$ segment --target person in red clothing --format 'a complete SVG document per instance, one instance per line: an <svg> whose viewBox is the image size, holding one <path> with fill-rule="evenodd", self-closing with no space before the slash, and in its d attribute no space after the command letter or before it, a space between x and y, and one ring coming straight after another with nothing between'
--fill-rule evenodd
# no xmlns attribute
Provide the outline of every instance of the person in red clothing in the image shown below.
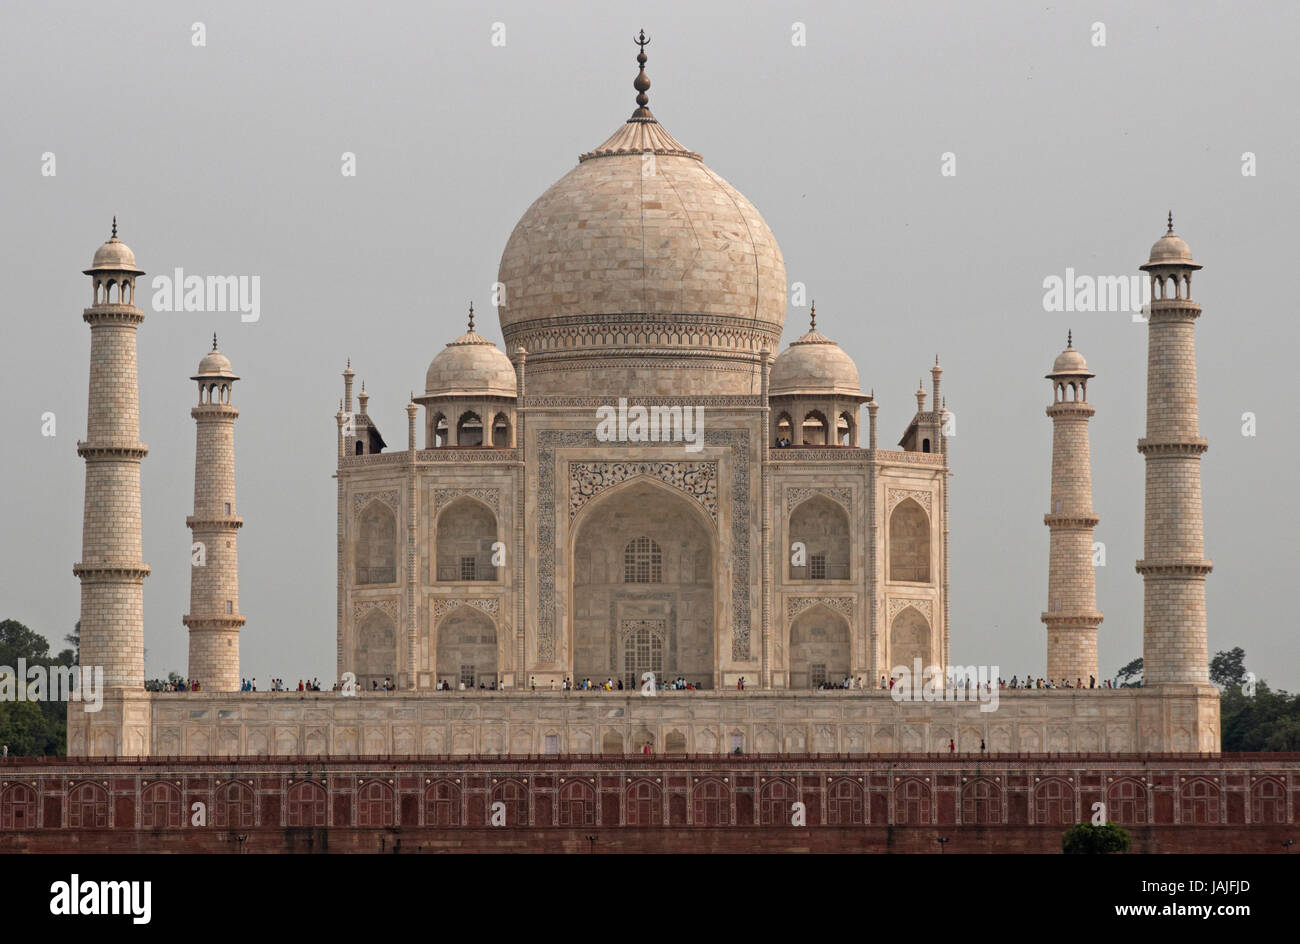
<svg viewBox="0 0 1300 944"><path fill-rule="evenodd" d="M955 751L955 744L954 740L950 738L948 749L951 754Z"/></svg>

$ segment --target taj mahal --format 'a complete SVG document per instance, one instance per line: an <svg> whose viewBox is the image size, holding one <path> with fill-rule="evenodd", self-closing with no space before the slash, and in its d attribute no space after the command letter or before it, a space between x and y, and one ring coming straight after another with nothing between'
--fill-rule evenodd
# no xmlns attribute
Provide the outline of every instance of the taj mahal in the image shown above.
<svg viewBox="0 0 1300 944"><path fill-rule="evenodd" d="M789 327L786 273L779 244L757 209L651 113L643 45L632 115L525 210L504 244L494 302L504 346L481 334L471 307L466 330L433 356L423 382L405 405L374 405L349 361L339 391L317 391L336 412L337 478L336 666L346 692L242 693L238 642L247 618L239 606L235 366L214 344L194 372L196 453L193 514L186 520L205 562L191 572L188 673L198 692L145 692L140 477L136 333L146 316L136 305L137 260L115 232L92 258L91 353L83 546L74 571L81 581L81 664L105 667L106 698L98 714L69 705L69 754L91 756L622 754L649 743L657 753L875 753L971 750L1038 752L1219 751L1219 693L1208 679L1200 467L1192 276L1200 267L1170 221L1141 266L1152 286L1148 331L1145 552L1134 578L1144 580L1143 688L1093 690L1102 620L1094 589L1088 386L1097 378L1073 342L1021 370L1047 373L1042 386L1053 454L1021 456L1051 475L1051 506L1043 510L1050 573L1045 599L1018 601L1026 619L1043 623L1047 676L1085 683L1053 694L1003 690L995 712L964 702L898 702L879 683L902 666L950 664L949 566L982 567L981 561L949 561L949 478L956 470L940 361L916 365L929 382L903 398L910 415L883 417L852 356L832 339L835 311L814 308ZM639 692L645 675L689 681L692 691ZM582 678L623 683L616 693L565 690ZM388 424L406 413L405 439ZM851 690L820 690L847 677Z"/></svg>

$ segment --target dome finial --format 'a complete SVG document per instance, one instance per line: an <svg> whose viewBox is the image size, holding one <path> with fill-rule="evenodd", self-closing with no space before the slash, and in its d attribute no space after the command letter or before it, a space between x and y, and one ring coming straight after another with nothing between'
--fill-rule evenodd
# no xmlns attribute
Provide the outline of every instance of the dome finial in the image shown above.
<svg viewBox="0 0 1300 944"><path fill-rule="evenodd" d="M1072 329L1067 330L1067 349L1072 348Z"/></svg>
<svg viewBox="0 0 1300 944"><path fill-rule="evenodd" d="M1167 234L1172 234L1173 232L1172 213L1172 209L1168 213Z"/></svg>
<svg viewBox="0 0 1300 944"><path fill-rule="evenodd" d="M810 315L810 331L815 331L816 323L815 300L813 300L811 304Z"/></svg>
<svg viewBox="0 0 1300 944"><path fill-rule="evenodd" d="M116 239L117 237L117 226L115 214L112 219L112 233L111 238Z"/></svg>
<svg viewBox="0 0 1300 944"><path fill-rule="evenodd" d="M474 311L472 301L469 304L469 312L468 327L470 332L474 332Z"/></svg>
<svg viewBox="0 0 1300 944"><path fill-rule="evenodd" d="M217 335L214 331L213 338L213 345L212 350L215 351L217 350Z"/></svg>
<svg viewBox="0 0 1300 944"><path fill-rule="evenodd" d="M639 66L639 73L634 82L634 87L638 93L636 99L638 107L632 116L632 120L653 119L653 115L648 108L648 97L646 93L650 87L651 83L645 71L645 66L647 59L644 49L650 42L650 38L646 36L643 28L638 37L633 41L640 47L637 58Z"/></svg>

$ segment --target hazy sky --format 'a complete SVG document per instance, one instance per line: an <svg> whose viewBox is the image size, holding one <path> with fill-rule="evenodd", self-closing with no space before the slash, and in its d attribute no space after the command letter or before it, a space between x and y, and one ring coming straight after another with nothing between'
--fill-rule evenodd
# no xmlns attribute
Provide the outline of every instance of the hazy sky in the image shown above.
<svg viewBox="0 0 1300 944"><path fill-rule="evenodd" d="M501 342L488 295L508 233L531 202L631 114L637 29L650 33L651 109L670 132L752 200L779 239L790 283L804 282L818 304L818 327L846 348L881 404L881 445L893 445L913 412L916 383L940 353L949 408L956 414L951 507L952 659L1001 666L1005 675L1044 672L1050 437L1048 372L1069 328L1092 368L1094 503L1107 559L1097 578L1103 674L1141 654L1143 464L1146 328L1126 313L1045 313L1042 297L1048 275L1136 275L1169 210L1204 270L1196 278L1203 462L1210 651L1242 645L1249 667L1277 686L1300 686L1295 634L1296 506L1294 224L1298 214L1295 45L1300 9L1280 3L659 3L639 8L606 3L7 3L0 7L4 134L0 141L0 283L5 287L3 399L10 416L1 471L0 610L50 637L56 651L76 620L84 471L74 445L86 432L88 266L114 215L145 271L261 276L261 316L149 311L139 333L143 468L147 675L185 670L194 446L192 375L215 330L242 381L236 386L243 674L335 678L335 415L347 356L372 395L371 413L397 449L405 444L405 402L437 352L463 329L466 303L474 298L482 332ZM807 309L789 309L785 343L805 331ZM341 175L342 152L357 154L357 176ZM41 436L44 412L57 414L57 436ZM1257 176L1242 176L1242 153L1256 154ZM956 177L940 174L943 153L956 154ZM1241 435L1245 412L1257 415L1257 436ZM206 47L192 45L193 23L206 25ZM42 176L44 153L54 152L56 176ZM794 23L806 25L806 46L792 44ZM494 23L505 24L505 46L493 46Z"/></svg>

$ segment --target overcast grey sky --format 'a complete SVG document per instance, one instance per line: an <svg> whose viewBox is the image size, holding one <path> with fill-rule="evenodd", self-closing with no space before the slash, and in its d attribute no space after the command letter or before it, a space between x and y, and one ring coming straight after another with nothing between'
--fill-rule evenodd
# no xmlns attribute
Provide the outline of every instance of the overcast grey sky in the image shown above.
<svg viewBox="0 0 1300 944"><path fill-rule="evenodd" d="M215 329L242 380L236 387L244 675L335 677L335 419L345 358L350 356L389 443L403 447L407 391L421 389L428 361L463 328L466 303L474 298L484 333L501 342L488 296L509 231L531 202L631 114L637 29L650 33L651 108L668 130L757 205L780 242L790 282L804 282L818 305L818 327L846 348L881 404L881 445L894 443L916 407L911 394L938 352L958 433L952 441L952 659L1019 674L1044 672L1050 424L1048 372L1069 328L1092 368L1094 502L1108 559L1097 580L1103 674L1141 654L1143 462L1134 445L1144 429L1146 329L1125 313L1045 313L1043 280L1053 274L1136 275L1169 210L1204 270L1195 278L1201 429L1211 446L1203 462L1210 651L1244 646L1248 666L1275 685L1300 686L1294 615L1297 444L1291 410L1296 366L1295 251L1299 7L1276 3L655 3L554 3L7 3L1 9L4 138L0 139L0 283L5 286L3 397L10 419L1 468L0 618L14 617L61 644L76 619L84 470L74 445L86 433L88 264L115 215L143 270L261 276L261 317L149 311L139 334L143 468L147 675L185 670L194 439L192 374ZM804 332L807 310L790 308L784 343ZM340 174L342 152L357 154L357 177ZM57 436L40 435L45 411L57 414ZM1258 176L1242 176L1242 153L1256 154ZM940 175L943 152L956 154L956 177ZM1257 414L1257 436L1240 434L1245 411ZM41 176L44 153L55 153L57 176ZM206 47L192 45L192 23L206 25ZM792 44L793 23L806 25L807 46ZM505 24L505 46L492 45L493 23Z"/></svg>

